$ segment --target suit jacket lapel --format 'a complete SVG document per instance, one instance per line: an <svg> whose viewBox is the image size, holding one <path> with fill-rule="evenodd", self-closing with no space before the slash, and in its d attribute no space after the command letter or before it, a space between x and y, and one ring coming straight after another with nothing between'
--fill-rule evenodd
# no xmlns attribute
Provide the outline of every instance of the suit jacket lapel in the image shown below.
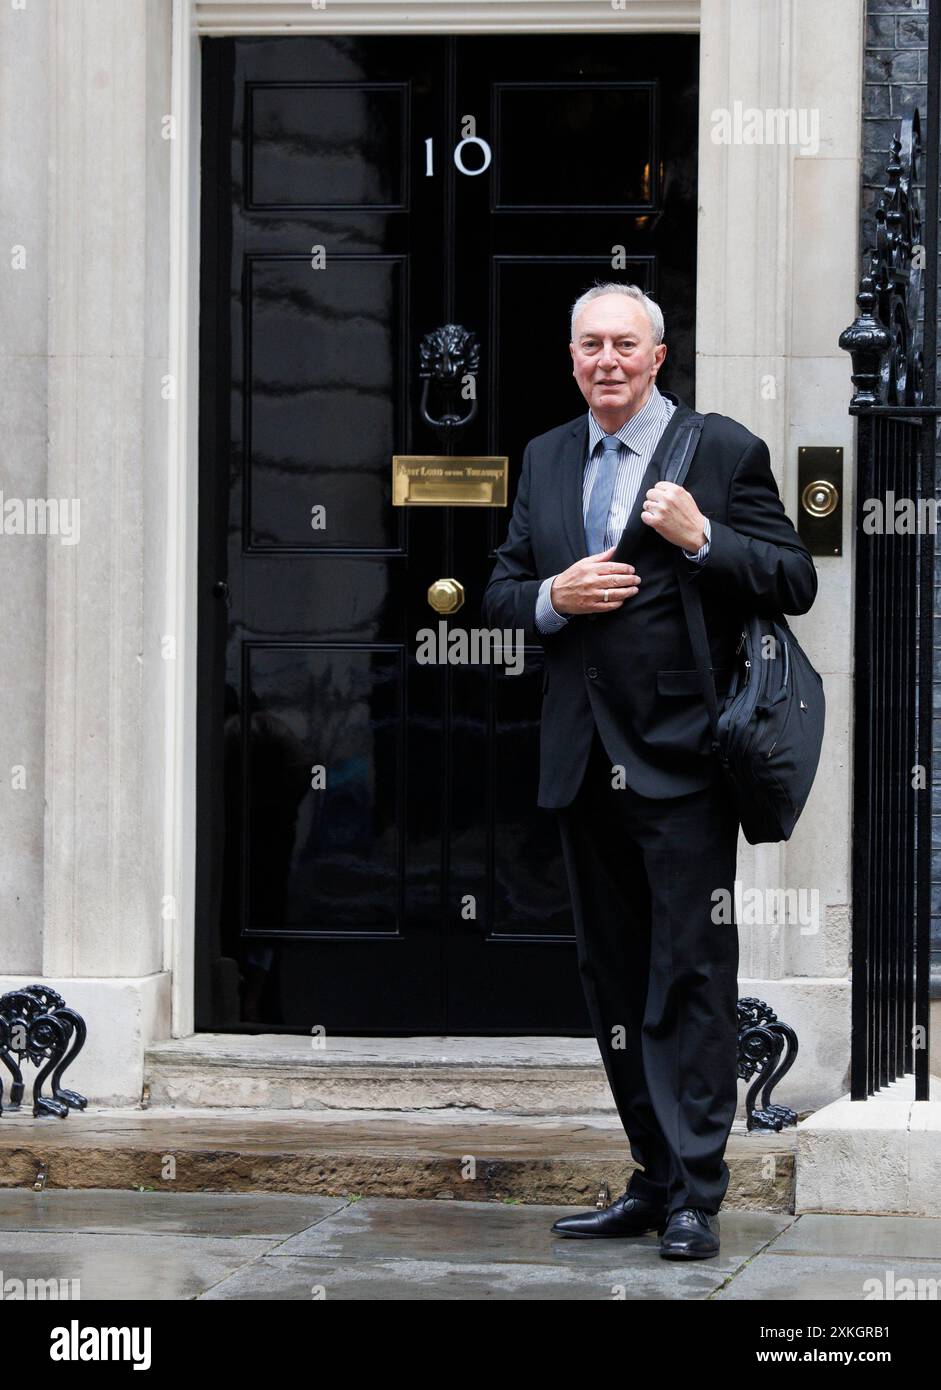
<svg viewBox="0 0 941 1390"><path fill-rule="evenodd" d="M673 438L689 409L678 397L668 392L664 392L676 405L639 485L635 501L612 558L616 562L633 563L631 557L644 534L650 532L651 528L641 520L641 514L647 491L661 478L661 467Z"/></svg>
<svg viewBox="0 0 941 1390"><path fill-rule="evenodd" d="M562 463L562 497L563 523L569 544L575 559L586 558L588 551L584 528L584 511L583 496L584 468L588 447L588 418L586 413L572 428L567 438Z"/></svg>
<svg viewBox="0 0 941 1390"><path fill-rule="evenodd" d="M567 438L562 457L562 498L563 524L569 545L576 560L587 557L588 550L584 527L584 469L588 446L588 414L575 421ZM633 508L618 542L613 558L619 562L628 561L642 535L650 530L640 518L646 493L660 478L660 469L671 442L688 408L678 397L669 392L663 392L676 406L641 480Z"/></svg>

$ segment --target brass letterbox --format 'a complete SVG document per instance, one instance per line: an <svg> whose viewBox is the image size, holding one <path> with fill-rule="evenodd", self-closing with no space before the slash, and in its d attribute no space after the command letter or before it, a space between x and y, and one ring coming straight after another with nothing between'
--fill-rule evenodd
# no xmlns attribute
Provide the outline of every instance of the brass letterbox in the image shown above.
<svg viewBox="0 0 941 1390"><path fill-rule="evenodd" d="M498 507L507 505L508 458L504 456L476 456L472 457L395 455L392 460L393 468L392 503L396 506L431 505L438 506L483 506Z"/></svg>

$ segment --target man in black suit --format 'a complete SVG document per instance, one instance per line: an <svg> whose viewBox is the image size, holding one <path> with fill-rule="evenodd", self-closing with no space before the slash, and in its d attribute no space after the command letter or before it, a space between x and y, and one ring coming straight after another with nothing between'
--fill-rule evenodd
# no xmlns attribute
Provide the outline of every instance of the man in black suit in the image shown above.
<svg viewBox="0 0 941 1390"><path fill-rule="evenodd" d="M658 469L687 407L654 384L666 353L660 308L636 286L606 284L589 289L572 307L573 374L590 410L527 443L509 529L483 598L484 622L521 631L545 652L538 805L556 810L574 915L580 977L609 1083L637 1165L623 1196L605 1209L560 1218L552 1230L567 1236L627 1236L657 1229L664 1258L707 1258L719 1252L718 1211L730 1180L724 1154L736 1104L738 926L714 911L720 889L733 901L739 819L711 749L707 716L681 603L676 566L677 547L701 594L720 705L729 687L746 612L804 614L817 594L816 568L782 506L765 442L731 418L708 413L683 486L661 481Z"/></svg>

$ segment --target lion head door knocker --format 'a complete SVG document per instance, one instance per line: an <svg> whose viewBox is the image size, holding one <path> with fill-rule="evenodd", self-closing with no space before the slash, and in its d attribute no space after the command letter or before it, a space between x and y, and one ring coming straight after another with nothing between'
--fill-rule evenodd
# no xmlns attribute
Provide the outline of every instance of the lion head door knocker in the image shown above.
<svg viewBox="0 0 941 1390"><path fill-rule="evenodd" d="M454 440L479 414L475 380L479 370L480 348L476 334L457 324L445 324L425 334L420 343L420 375L423 381L420 406L421 420L435 432L444 451L439 454L392 454L392 506L462 506L507 507L508 455L465 455L455 452ZM461 605L454 602L456 589L434 587L429 602L452 605L437 611L451 612ZM448 579L442 585L461 587L456 580Z"/></svg>
<svg viewBox="0 0 941 1390"><path fill-rule="evenodd" d="M480 348L476 334L457 324L445 324L424 335L420 347L420 375L423 380L421 400L421 417L436 433L444 446L448 446L456 433L469 425L477 416L476 379L472 384L469 408L465 414L460 415L458 401L468 400L464 390L468 376L476 378L479 367ZM444 409L439 418L433 417L428 410L432 383L443 400Z"/></svg>

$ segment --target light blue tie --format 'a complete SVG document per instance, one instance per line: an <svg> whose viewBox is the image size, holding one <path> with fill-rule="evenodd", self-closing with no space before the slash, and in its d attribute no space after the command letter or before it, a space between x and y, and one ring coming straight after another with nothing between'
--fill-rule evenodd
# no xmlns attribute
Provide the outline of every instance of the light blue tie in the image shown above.
<svg viewBox="0 0 941 1390"><path fill-rule="evenodd" d="M585 524L585 532L589 555L601 553L605 548L604 541L608 518L618 470L621 441L616 434L606 434L601 441L603 452L599 460L590 495L588 512Z"/></svg>

